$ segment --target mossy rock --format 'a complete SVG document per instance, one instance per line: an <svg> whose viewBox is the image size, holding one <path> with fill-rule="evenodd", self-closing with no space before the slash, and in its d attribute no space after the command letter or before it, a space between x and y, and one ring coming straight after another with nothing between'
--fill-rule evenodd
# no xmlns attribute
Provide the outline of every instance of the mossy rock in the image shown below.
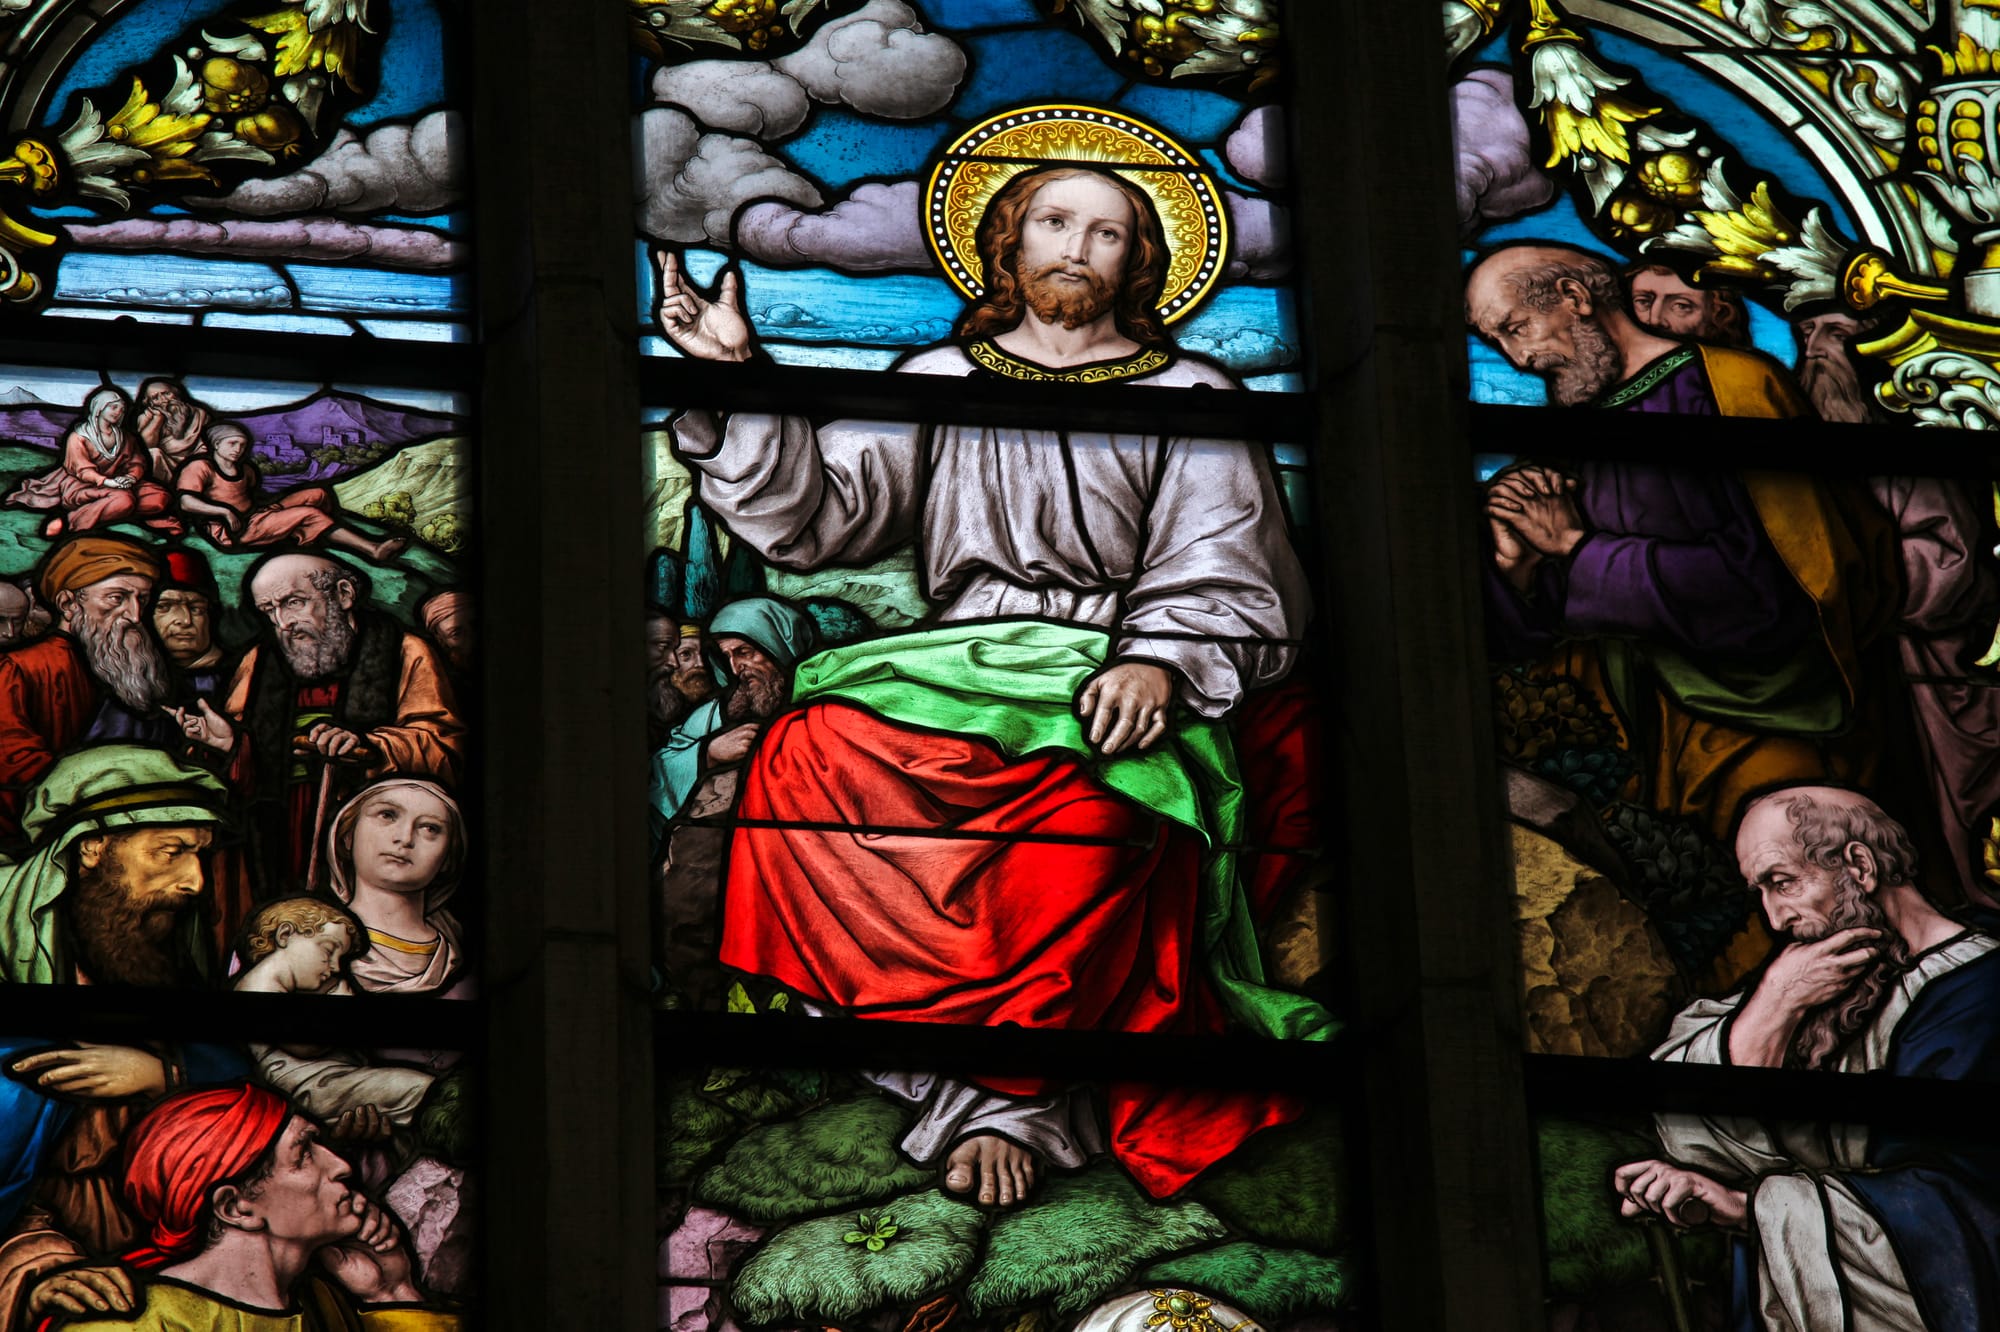
<svg viewBox="0 0 2000 1332"><path fill-rule="evenodd" d="M1547 1263L1546 1290L1551 1299L1580 1298L1654 1279L1656 1272L1642 1223L1621 1217L1611 1185L1612 1170L1620 1164L1659 1156L1659 1144L1650 1136L1631 1129L1578 1121L1544 1120L1537 1129ZM1692 1277L1718 1280L1727 1257L1722 1237L1714 1231L1694 1231L1681 1235L1684 1267Z"/></svg>
<svg viewBox="0 0 2000 1332"><path fill-rule="evenodd" d="M660 1188L673 1189L688 1187L697 1172L717 1150L745 1126L743 1121L729 1111L695 1092L690 1084L683 1083L669 1089L663 1113L658 1118L658 1173Z"/></svg>
<svg viewBox="0 0 2000 1332"><path fill-rule="evenodd" d="M974 1315L1030 1304L1050 1304L1060 1313L1076 1313L1122 1286L1142 1262L1224 1237L1224 1223L1197 1201L1157 1202L1144 1196L1123 1171L1107 1162L1080 1173L1051 1178L1040 1193L1014 1211L1000 1215L991 1226L985 1259L965 1290L970 1310Z"/></svg>
<svg viewBox="0 0 2000 1332"><path fill-rule="evenodd" d="M912 1164L897 1148L908 1125L907 1113L879 1096L863 1095L850 1100L828 1104L791 1120L762 1125L745 1133L699 1181L695 1195L706 1204L764 1225L779 1224L831 1209L875 1202L933 1181L936 1171Z"/></svg>
<svg viewBox="0 0 2000 1332"><path fill-rule="evenodd" d="M1261 1132L1196 1180L1188 1191L1239 1234L1279 1248L1332 1252L1342 1248L1345 1239L1341 1208L1346 1195L1342 1141L1336 1115L1316 1111L1300 1121Z"/></svg>
<svg viewBox="0 0 2000 1332"><path fill-rule="evenodd" d="M1178 1255L1147 1268L1143 1278L1146 1283L1190 1287L1237 1307L1252 1317L1269 1322L1305 1313L1336 1313L1347 1301L1353 1276L1349 1258L1265 1246L1247 1241L1235 1241L1200 1251Z"/></svg>
<svg viewBox="0 0 2000 1332"><path fill-rule="evenodd" d="M755 1325L797 1320L819 1324L840 1324L888 1306L910 1305L959 1281L974 1262L985 1217L976 1208L932 1191L892 1199L876 1207L852 1209L782 1228L738 1272L730 1292L738 1317ZM865 1210L872 1225L893 1223L896 1229L878 1252L845 1236L862 1232L861 1213Z"/></svg>
<svg viewBox="0 0 2000 1332"><path fill-rule="evenodd" d="M719 1104L752 1123L763 1124L790 1117L802 1109L802 1104L785 1090L750 1077L726 1088L713 1092L703 1092Z"/></svg>

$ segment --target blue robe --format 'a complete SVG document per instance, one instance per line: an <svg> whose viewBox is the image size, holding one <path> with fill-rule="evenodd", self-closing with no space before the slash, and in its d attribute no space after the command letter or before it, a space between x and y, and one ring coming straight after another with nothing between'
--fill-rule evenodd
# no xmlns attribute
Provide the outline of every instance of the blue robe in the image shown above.
<svg viewBox="0 0 2000 1332"><path fill-rule="evenodd" d="M18 1058L47 1049L66 1048L65 1043L42 1037L0 1037L0 1233L12 1228L25 1205L33 1199L44 1163L82 1103L73 1099L45 1094L19 1077L4 1073ZM252 1072L246 1056L228 1047L206 1044L181 1046L180 1053L190 1086L246 1080Z"/></svg>
<svg viewBox="0 0 2000 1332"><path fill-rule="evenodd" d="M1880 1220L1900 1262L1922 1316L1924 1332L2000 1332L2000 1143L1934 1138L1900 1127L1869 1135L1866 1171L1842 1174L1842 1180ZM1993 1083L2000 1104L2000 950L1928 982L1895 1028L1885 1075ZM1755 1257L1746 1241L1733 1244L1733 1324L1743 1332L1757 1332ZM1976 923L1984 933L2000 933L2000 916L1982 912Z"/></svg>

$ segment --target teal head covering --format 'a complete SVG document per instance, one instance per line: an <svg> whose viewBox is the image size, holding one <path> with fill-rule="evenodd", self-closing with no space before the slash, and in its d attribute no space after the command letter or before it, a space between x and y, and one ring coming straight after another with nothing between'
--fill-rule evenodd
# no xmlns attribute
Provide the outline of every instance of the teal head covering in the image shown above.
<svg viewBox="0 0 2000 1332"><path fill-rule="evenodd" d="M81 838L143 826L209 826L221 823L228 790L213 774L180 763L159 749L114 743L90 748L63 757L29 793L21 827L34 845L23 860L0 866L0 980L17 983L53 983L71 978L59 974L55 904L69 885L68 849Z"/></svg>
<svg viewBox="0 0 2000 1332"><path fill-rule="evenodd" d="M724 636L741 637L762 650L783 668L789 670L815 650L817 637L815 625L810 616L784 602L769 597L753 597L734 601L720 608L711 619L706 631L711 640ZM725 664L718 659L713 663L720 679L728 679Z"/></svg>

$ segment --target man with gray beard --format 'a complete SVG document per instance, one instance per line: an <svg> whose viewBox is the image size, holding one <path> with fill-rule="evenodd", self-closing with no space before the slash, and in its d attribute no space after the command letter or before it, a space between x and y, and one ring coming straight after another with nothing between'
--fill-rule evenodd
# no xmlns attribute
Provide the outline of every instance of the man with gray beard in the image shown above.
<svg viewBox="0 0 2000 1332"><path fill-rule="evenodd" d="M1851 349L1856 338L1873 327L1873 320L1863 320L1840 310L1832 309L1800 319L1793 327L1800 349L1795 369L1801 386L1821 420L1840 423L1862 423L1881 419L1870 394L1864 386Z"/></svg>
<svg viewBox="0 0 2000 1332"><path fill-rule="evenodd" d="M310 871L325 814L367 783L392 774L455 784L463 761L466 730L438 649L388 615L364 604L367 584L358 570L317 554L280 554L258 562L245 581L248 603L269 624L266 638L248 649L233 674L219 709L206 699L175 714L188 739L228 757L230 777L249 802L252 863L251 903L314 890Z"/></svg>
<svg viewBox="0 0 2000 1332"><path fill-rule="evenodd" d="M69 750L86 743L117 740L160 744L179 743L175 727L161 709L171 687L167 663L151 633L146 612L163 567L156 552L139 541L117 535L78 535L52 549L36 574L41 596L57 612L59 628L49 636L0 655L0 842L17 840L25 793Z"/></svg>
<svg viewBox="0 0 2000 1332"><path fill-rule="evenodd" d="M1740 870L1759 894L1770 927L1783 943L1752 983L1723 999L1699 999L1680 1014L1655 1060L1986 1081L2000 1079L2000 940L1989 912L1960 922L1934 908L1915 884L1915 849L1906 831L1866 797L1842 788L1795 787L1766 794L1747 806L1735 844ZM1965 1325L1939 1316L2000 1276L2000 1171L1991 1152L1964 1154L1942 1144L1859 1127L1775 1124L1720 1117L1664 1115L1657 1120L1664 1156L1620 1166L1611 1181L1627 1217L1659 1216L1681 1226L1712 1224L1739 1236L1736 1325L1773 1329L1848 1328L1858 1332Z"/></svg>

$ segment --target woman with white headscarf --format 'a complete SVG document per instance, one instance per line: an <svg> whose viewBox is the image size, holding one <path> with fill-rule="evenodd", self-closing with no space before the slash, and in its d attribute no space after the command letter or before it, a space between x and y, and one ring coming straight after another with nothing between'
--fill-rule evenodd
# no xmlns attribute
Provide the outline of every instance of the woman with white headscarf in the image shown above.
<svg viewBox="0 0 2000 1332"><path fill-rule="evenodd" d="M445 993L444 997L459 997L454 981L464 959L459 924L445 905L457 885L465 858L466 838L462 814L452 797L432 781L391 777L368 786L347 802L332 821L327 846L332 892L364 925L368 947L349 964L357 988L370 993Z"/></svg>
<svg viewBox="0 0 2000 1332"><path fill-rule="evenodd" d="M120 522L136 522L172 534L181 533L184 524L172 512L172 495L150 478L150 454L127 422L130 406L129 398L115 386L103 385L88 396L79 422L65 438L62 463L41 476L25 479L4 501L11 506L60 511L45 523L43 535L49 538Z"/></svg>
<svg viewBox="0 0 2000 1332"><path fill-rule="evenodd" d="M368 947L347 962L352 983L360 992L468 997L472 991L458 923L445 904L457 886L469 846L463 816L455 800L435 782L390 777L365 787L340 809L328 830L326 846L332 892L362 925ZM442 1172L462 1186L463 1170L429 1156L418 1121L426 1106L437 1102L440 1079L458 1063L457 1053L425 1050L328 1050L255 1044L251 1051L266 1082L357 1146L374 1139L380 1146L354 1155L364 1180L381 1193L413 1236L426 1285L446 1293L461 1293L450 1251L464 1240L417 1224L426 1181Z"/></svg>

